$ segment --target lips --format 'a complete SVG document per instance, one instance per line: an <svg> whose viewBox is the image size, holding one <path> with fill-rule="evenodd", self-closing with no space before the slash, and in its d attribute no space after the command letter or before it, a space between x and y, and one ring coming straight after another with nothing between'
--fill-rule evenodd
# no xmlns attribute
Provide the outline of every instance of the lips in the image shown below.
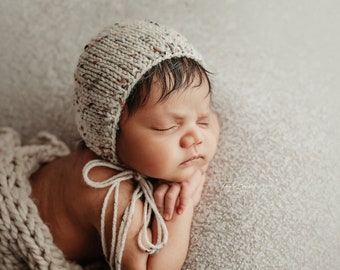
<svg viewBox="0 0 340 270"><path fill-rule="evenodd" d="M191 157L185 161L180 164L180 165L185 166L189 166L196 163L196 162L200 161L204 159L204 156L202 155L195 155Z"/></svg>

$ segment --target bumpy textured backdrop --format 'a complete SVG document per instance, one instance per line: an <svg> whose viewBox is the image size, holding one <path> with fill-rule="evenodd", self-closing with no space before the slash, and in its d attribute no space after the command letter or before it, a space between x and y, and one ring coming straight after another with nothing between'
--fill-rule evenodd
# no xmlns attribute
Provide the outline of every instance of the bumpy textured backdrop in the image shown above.
<svg viewBox="0 0 340 270"><path fill-rule="evenodd" d="M172 26L187 36L203 54L214 76L215 100L223 123L219 151L209 171L209 179L193 223L190 252L183 269L340 269L340 87L340 16L340 5L338 0L280 0L276 1L226 0L167 0L163 1L99 0L95 1L77 0L43 1L1 0L0 5L0 125L12 126L19 131L25 140L40 130L47 130L57 135L72 146L78 137L74 127L71 103L74 69L83 45L103 27L114 22L150 19Z"/></svg>

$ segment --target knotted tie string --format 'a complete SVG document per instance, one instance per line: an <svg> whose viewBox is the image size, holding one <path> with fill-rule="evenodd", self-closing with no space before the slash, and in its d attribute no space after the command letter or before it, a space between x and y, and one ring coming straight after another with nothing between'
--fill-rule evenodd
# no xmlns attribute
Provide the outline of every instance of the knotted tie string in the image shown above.
<svg viewBox="0 0 340 270"><path fill-rule="evenodd" d="M101 214L101 241L103 252L111 267L114 265L116 270L121 269L121 263L127 235L135 209L135 205L138 199L144 196L143 225L138 235L138 247L149 254L153 254L159 251L168 242L168 232L164 220L159 212L153 197L153 188L152 184L137 172L123 168L103 160L90 160L84 167L82 172L84 180L88 185L94 188L109 188L103 202ZM116 238L117 226L117 220L119 196L119 188L121 181L130 180L136 180L138 184L133 193L130 202L124 211L119 228L118 236ZM112 240L108 255L106 242L105 239L105 228L106 214L109 200L113 191L114 191L113 221L112 224ZM95 167L107 167L120 172L104 181L99 182L91 180L88 176L89 172ZM153 212L157 227L157 239L156 243L152 243L152 239L149 238L148 229L151 219Z"/></svg>

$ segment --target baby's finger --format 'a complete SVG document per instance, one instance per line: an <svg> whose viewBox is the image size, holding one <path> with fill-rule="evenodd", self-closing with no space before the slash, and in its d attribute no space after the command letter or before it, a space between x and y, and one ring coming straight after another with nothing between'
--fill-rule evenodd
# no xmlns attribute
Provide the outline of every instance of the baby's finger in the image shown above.
<svg viewBox="0 0 340 270"><path fill-rule="evenodd" d="M176 207L177 201L180 191L180 185L176 183L172 183L169 188L165 196L164 205L164 211L163 216L165 220L171 220Z"/></svg>
<svg viewBox="0 0 340 270"><path fill-rule="evenodd" d="M165 200L164 198L169 188L169 185L167 184L159 184L154 190L154 197L156 205L161 215L163 216L164 212L164 208Z"/></svg>
<svg viewBox="0 0 340 270"><path fill-rule="evenodd" d="M193 193L196 188L194 185L191 185L187 183L182 183L181 190L179 196L179 201L178 206L176 210L177 214L182 214L185 208L188 204L191 199Z"/></svg>

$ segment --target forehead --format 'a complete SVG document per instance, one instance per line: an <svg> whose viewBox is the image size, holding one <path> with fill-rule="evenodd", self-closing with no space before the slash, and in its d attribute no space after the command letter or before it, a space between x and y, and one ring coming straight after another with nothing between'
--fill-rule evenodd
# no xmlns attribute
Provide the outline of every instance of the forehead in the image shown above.
<svg viewBox="0 0 340 270"><path fill-rule="evenodd" d="M200 82L198 78L195 78L190 85L179 88L169 93L166 97L162 97L161 85L155 80L151 86L148 99L144 105L140 107L138 111L142 111L148 113L155 113L159 116L161 116L168 112L174 113L183 111L188 110L193 110L198 112L203 113L210 109L211 98L209 85L206 79Z"/></svg>

